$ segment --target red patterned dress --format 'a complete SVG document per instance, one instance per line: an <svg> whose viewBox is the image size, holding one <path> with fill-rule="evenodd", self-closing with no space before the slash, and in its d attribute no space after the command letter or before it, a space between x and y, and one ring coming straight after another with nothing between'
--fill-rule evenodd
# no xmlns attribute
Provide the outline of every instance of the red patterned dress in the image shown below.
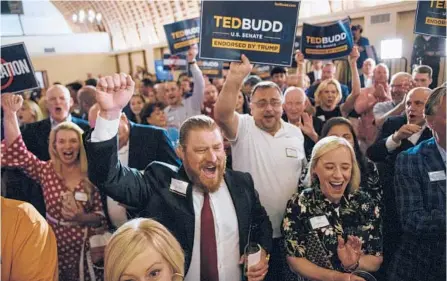
<svg viewBox="0 0 447 281"><path fill-rule="evenodd" d="M51 160L47 161L41 161L37 157L27 150L26 146L20 135L8 148L4 140L1 144L1 150L2 152L1 163L3 167L15 167L20 168L35 181L39 182L42 187L46 208L48 222L52 227L56 236L58 252L59 274L61 281L98 281L103 280L103 270L92 266L92 264L88 265L89 237L95 235L93 227L85 227L71 224L63 219L61 212L62 208L62 203L61 194L67 192L68 190L64 183L63 179L58 176L53 167ZM102 205L99 193L95 190L92 195L92 206L88 207L86 202L76 201L81 204L88 213L103 213ZM81 182L74 188L74 192L84 192L83 183ZM83 269L80 270L81 257L83 262ZM96 280L92 280L93 272Z"/></svg>

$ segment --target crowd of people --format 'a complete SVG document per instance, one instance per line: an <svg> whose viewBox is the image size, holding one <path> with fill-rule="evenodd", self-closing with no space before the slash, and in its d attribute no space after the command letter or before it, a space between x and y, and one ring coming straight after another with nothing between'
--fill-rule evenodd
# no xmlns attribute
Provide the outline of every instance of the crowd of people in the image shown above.
<svg viewBox="0 0 447 281"><path fill-rule="evenodd" d="M433 88L432 67L418 64L411 73L399 72L391 75L387 66L367 57L365 47L369 44L357 25L353 30L356 44L348 58L350 78L346 86L337 79L334 61L312 61L312 70L306 73L304 55L298 51L295 57L297 67L295 72L279 66L272 68L270 81L253 75L249 56L241 55L241 62L232 62L224 77L211 79L203 75L196 62L197 46L192 46L186 55L192 77L182 73L176 81L155 81L143 71L133 77L123 73L88 80L84 83L56 84L48 88L40 100L31 101L18 94L3 93L1 97L4 133L1 144L2 190L2 280L120 281L127 280L245 281L287 281L291 280L366 281L370 275L380 281L445 280L446 246L446 153L446 85Z"/></svg>

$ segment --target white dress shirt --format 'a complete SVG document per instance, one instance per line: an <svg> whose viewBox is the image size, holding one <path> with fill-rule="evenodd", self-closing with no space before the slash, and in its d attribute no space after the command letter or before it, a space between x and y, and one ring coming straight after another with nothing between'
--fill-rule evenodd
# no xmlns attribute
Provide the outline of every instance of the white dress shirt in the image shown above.
<svg viewBox="0 0 447 281"><path fill-rule="evenodd" d="M315 70L313 71L314 75L314 79L315 81L317 80L321 80L322 72L322 70Z"/></svg>
<svg viewBox="0 0 447 281"><path fill-rule="evenodd" d="M240 257L239 244L239 235L238 222L236 213L231 195L224 181L222 183L217 191L210 194L210 203L213 214L214 220L217 249L217 256L219 280L224 281L232 281L240 280L241 276L241 270L239 264ZM194 241L191 262L185 281L195 281L200 280L200 258L201 224L201 214L204 198L203 192L194 187L192 195L195 215L195 224Z"/></svg>
<svg viewBox="0 0 447 281"><path fill-rule="evenodd" d="M118 133L119 119L109 121L102 118L98 115L95 128L92 134L92 142L98 142L108 140L115 136ZM118 202L107 196L107 209L109 217L113 225L118 228L128 220L126 208L118 204ZM129 141L118 151L118 156L120 161L122 165L128 166L129 154Z"/></svg>
<svg viewBox="0 0 447 281"><path fill-rule="evenodd" d="M392 137L394 135L390 135L387 139L385 144L388 151L389 152L391 152L397 149L401 144L401 142L395 142ZM424 125L420 131L411 135L408 139L413 145L416 145L419 139L426 127L426 125Z"/></svg>

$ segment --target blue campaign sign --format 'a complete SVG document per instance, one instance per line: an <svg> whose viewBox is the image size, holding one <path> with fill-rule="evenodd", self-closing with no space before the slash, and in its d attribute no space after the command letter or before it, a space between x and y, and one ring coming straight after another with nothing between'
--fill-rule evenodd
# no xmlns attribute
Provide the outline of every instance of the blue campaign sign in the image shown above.
<svg viewBox="0 0 447 281"><path fill-rule="evenodd" d="M15 44L7 45L1 47L1 65L0 69L1 83L1 93L13 93L27 90L37 88L38 84L35 76L33 67L25 46L24 43L19 43Z"/></svg>
<svg viewBox="0 0 447 281"><path fill-rule="evenodd" d="M438 37L446 37L446 28L447 26L446 21L447 1L419 1L417 7L415 20L414 33L433 36Z"/></svg>
<svg viewBox="0 0 447 281"><path fill-rule="evenodd" d="M301 50L305 58L317 60L325 60L338 58L346 56L351 52L354 43L353 42L352 34L350 28L350 22L348 18L344 20L340 20L333 24L322 26L312 25L304 23L303 28L301 42Z"/></svg>
<svg viewBox="0 0 447 281"><path fill-rule="evenodd" d="M199 43L199 36L200 26L199 28L200 21L198 17L194 19L190 19L165 25L164 26L165 33L168 41L171 54L176 54L187 51L189 48L189 46Z"/></svg>
<svg viewBox="0 0 447 281"><path fill-rule="evenodd" d="M201 59L232 61L240 61L241 54L245 54L252 63L287 66L291 65L295 39L295 33L297 25L300 1L211 1L203 0L201 10L200 48L199 55Z"/></svg>
<svg viewBox="0 0 447 281"><path fill-rule="evenodd" d="M164 60L156 60L154 61L155 65L155 69L157 80L162 81L171 81L173 80L173 76L171 72L169 71L164 70L163 61Z"/></svg>

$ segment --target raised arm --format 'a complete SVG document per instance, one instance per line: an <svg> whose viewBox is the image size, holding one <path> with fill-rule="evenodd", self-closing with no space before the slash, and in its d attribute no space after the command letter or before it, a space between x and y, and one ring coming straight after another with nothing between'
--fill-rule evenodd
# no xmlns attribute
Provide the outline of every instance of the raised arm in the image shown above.
<svg viewBox="0 0 447 281"><path fill-rule="evenodd" d="M191 46L187 54L187 58L194 83L193 94L191 97L193 105L197 111L200 111L203 102L204 96L205 81L203 77L202 73L196 62L196 57L198 52L197 45L193 45L195 46Z"/></svg>
<svg viewBox="0 0 447 281"><path fill-rule="evenodd" d="M23 103L23 98L19 95L15 95L7 93L1 95L1 101L4 114L3 120L4 124L4 140L8 148L21 134L18 122L16 112L21 108Z"/></svg>
<svg viewBox="0 0 447 281"><path fill-rule="evenodd" d="M391 110L380 116L374 112L374 108L373 110L375 119L375 123L376 127L380 129L383 125L387 118L391 116L397 116L402 114L403 111L404 113L405 107L405 103L406 97L404 97L404 99L396 106Z"/></svg>
<svg viewBox="0 0 447 281"><path fill-rule="evenodd" d="M305 86L305 80L304 80L306 75L305 70L305 65L304 56L302 52L299 51L301 50L297 50L295 55L295 59L297 64L297 73L299 78L298 81L298 87L299 87L304 90L305 90L304 84Z"/></svg>
<svg viewBox="0 0 447 281"><path fill-rule="evenodd" d="M359 57L360 56L359 51L357 46L354 46L349 57L349 63L351 71L352 88L352 92L351 93L347 98L344 104L341 105L341 110L343 113L343 115L347 116L354 108L355 103L360 94L361 86L360 79L357 67L357 61Z"/></svg>
<svg viewBox="0 0 447 281"><path fill-rule="evenodd" d="M96 122L95 128L85 143L88 163L88 174L91 182L113 199L119 202L132 207L141 208L146 204L151 190L142 173L135 169L131 169L122 165L118 160L118 153L117 136L121 111L129 101L134 91L135 84L128 74L121 73L108 76L99 79L96 90L96 99L100 109L98 118Z"/></svg>
<svg viewBox="0 0 447 281"><path fill-rule="evenodd" d="M216 121L223 131L225 136L230 139L234 139L236 137L238 128L238 116L235 110L238 96L244 78L249 75L253 66L245 55L241 55L242 63L234 62L230 63L230 69L228 73L226 81L223 86L222 90L215 105L215 109L214 114Z"/></svg>

